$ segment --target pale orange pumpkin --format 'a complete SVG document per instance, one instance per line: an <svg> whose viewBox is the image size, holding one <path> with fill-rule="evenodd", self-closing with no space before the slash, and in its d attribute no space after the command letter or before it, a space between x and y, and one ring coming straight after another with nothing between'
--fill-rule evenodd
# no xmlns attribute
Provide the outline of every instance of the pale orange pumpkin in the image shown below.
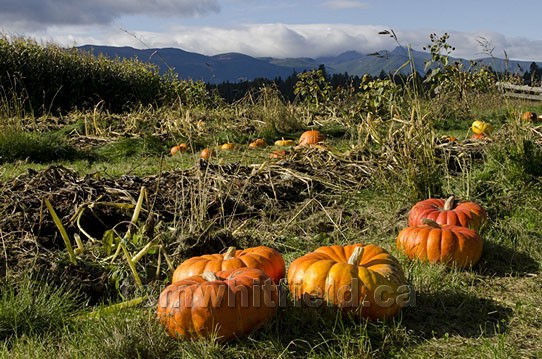
<svg viewBox="0 0 542 359"><path fill-rule="evenodd" d="M288 285L294 300L310 306L316 306L320 302L324 305L335 306L346 312L353 313L361 317L372 319L387 318L396 315L402 307L408 305L410 292L400 264L396 259L381 247L371 244L355 244L343 246L337 245L320 247L314 251L296 259L290 264L288 272Z"/></svg>

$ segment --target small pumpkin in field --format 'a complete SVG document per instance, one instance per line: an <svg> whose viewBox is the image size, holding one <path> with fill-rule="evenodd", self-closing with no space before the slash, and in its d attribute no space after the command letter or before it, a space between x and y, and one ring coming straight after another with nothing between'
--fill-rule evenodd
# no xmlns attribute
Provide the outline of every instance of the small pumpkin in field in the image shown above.
<svg viewBox="0 0 542 359"><path fill-rule="evenodd" d="M272 248L264 246L253 247L242 250L238 250L233 246L228 248L225 253L209 254L190 258L180 264L173 273L172 282L180 280L194 275L201 274L207 271L214 272L225 270L248 267L249 268L257 268L265 272L274 282L278 284L280 279L284 278L286 270L284 260L280 252Z"/></svg>
<svg viewBox="0 0 542 359"><path fill-rule="evenodd" d="M296 259L290 264L288 272L288 286L294 299L310 306L315 306L319 303L337 307L346 312L353 313L363 318L374 319L391 317L398 313L402 307L408 305L409 293L403 271L397 259L382 248L376 245L355 244L343 246L336 245L319 247L314 251Z"/></svg>
<svg viewBox="0 0 542 359"><path fill-rule="evenodd" d="M232 270L221 271L216 273L208 272L190 277L173 283L164 289L160 295L157 308L158 317L171 337L181 339L209 338L215 336L223 341L245 336L262 326L274 317L278 308L278 288L263 271L255 268L241 268Z"/></svg>
<svg viewBox="0 0 542 359"><path fill-rule="evenodd" d="M178 145L174 145L176 146L171 147L170 152L171 155L173 156L177 154L180 150L179 146Z"/></svg>
<svg viewBox="0 0 542 359"><path fill-rule="evenodd" d="M267 142L263 139L261 138L259 138L253 141L254 142L249 143L249 148L255 149L256 148L264 148L268 146Z"/></svg>
<svg viewBox="0 0 542 359"><path fill-rule="evenodd" d="M486 122L480 120L476 120L472 123L471 128L473 133L476 134L481 134L490 135L493 130L493 129L492 125Z"/></svg>
<svg viewBox="0 0 542 359"><path fill-rule="evenodd" d="M477 232L470 228L453 225L441 225L430 219L424 219L423 224L404 228L399 234L397 238L397 248L404 253L411 259L417 259L434 263L440 263L461 268L466 268L476 264L479 260L483 251L483 241Z"/></svg>
<svg viewBox="0 0 542 359"><path fill-rule="evenodd" d="M234 143L225 143L221 145L220 149L223 150L227 151L230 150L234 150L236 146L236 144Z"/></svg>
<svg viewBox="0 0 542 359"><path fill-rule="evenodd" d="M274 145L277 146L283 147L294 146L295 144L295 142L296 141L288 139L290 140L281 139L274 142Z"/></svg>
<svg viewBox="0 0 542 359"><path fill-rule="evenodd" d="M325 140L325 135L320 132L321 131L315 130L309 130L302 133L298 142L298 145L302 146L309 145L317 144L318 143Z"/></svg>
<svg viewBox="0 0 542 359"><path fill-rule="evenodd" d="M172 147L170 150L171 155L174 155L180 152L181 153L183 153L187 151L188 149L188 145L185 143L181 143L177 145Z"/></svg>
<svg viewBox="0 0 542 359"><path fill-rule="evenodd" d="M453 136L449 135L444 135L440 138L442 142L446 142L453 143L457 142L457 138Z"/></svg>
<svg viewBox="0 0 542 359"><path fill-rule="evenodd" d="M287 151L283 150L274 150L269 154L269 158L272 159L282 159L286 157L288 153Z"/></svg>
<svg viewBox="0 0 542 359"><path fill-rule="evenodd" d="M488 138L485 134L482 133L478 134L474 133L473 135L472 133L471 139L476 140L484 140Z"/></svg>
<svg viewBox="0 0 542 359"><path fill-rule="evenodd" d="M213 155L213 153L212 149L208 148L205 148L201 151L200 156L201 158L207 160Z"/></svg>
<svg viewBox="0 0 542 359"><path fill-rule="evenodd" d="M429 219L434 221L439 224L447 224L468 227L478 231L487 219L487 212L478 204L471 201L456 201L455 196L451 196L445 200L436 198L426 199L415 204L409 212L408 223L409 226L415 226L423 224L423 219Z"/></svg>
<svg viewBox="0 0 542 359"><path fill-rule="evenodd" d="M521 116L521 120L528 122L537 121L538 119L538 117L536 113L529 111L525 111L527 112L523 112Z"/></svg>

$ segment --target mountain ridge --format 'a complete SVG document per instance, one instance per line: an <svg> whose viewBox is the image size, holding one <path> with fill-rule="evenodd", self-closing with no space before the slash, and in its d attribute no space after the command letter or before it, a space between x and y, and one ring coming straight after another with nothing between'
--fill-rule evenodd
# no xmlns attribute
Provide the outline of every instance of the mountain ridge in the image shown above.
<svg viewBox="0 0 542 359"><path fill-rule="evenodd" d="M334 56L288 58L254 57L236 52L230 52L210 56L171 47L163 48L139 49L127 46L120 47L93 45L85 45L76 48L80 51L113 58L129 59L136 58L143 62L148 62L156 65L162 74L172 69L183 79L201 80L208 83L251 81L257 78L275 79L280 77L284 79L294 74L324 66L329 74L340 73L347 73L354 76L366 74L377 76L383 72L387 74L399 71L403 73L411 73L411 67L407 62L412 56L414 68L420 73L425 73L425 62L431 59L430 53L409 49L399 46L392 50L386 50L365 54L353 50L344 52ZM538 66L542 66L541 62L514 60L487 57L473 60L479 65L489 65L498 72L518 72L528 70L531 64L535 62ZM449 61L461 61L466 68L470 67L471 61L450 56Z"/></svg>

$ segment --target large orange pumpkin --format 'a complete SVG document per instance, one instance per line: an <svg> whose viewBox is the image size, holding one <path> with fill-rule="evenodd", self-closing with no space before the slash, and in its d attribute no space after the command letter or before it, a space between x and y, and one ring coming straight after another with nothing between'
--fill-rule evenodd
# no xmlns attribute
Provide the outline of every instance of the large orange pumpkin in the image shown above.
<svg viewBox="0 0 542 359"><path fill-rule="evenodd" d="M253 268L257 268L263 271L278 285L280 279L284 278L286 272L284 259L281 254L277 250L264 246L248 248L243 250L238 250L234 247L229 247L225 253L221 254L208 254L191 258L185 261L178 266L173 273L172 282L177 281L195 275L201 274L207 271L215 272L246 267Z"/></svg>
<svg viewBox="0 0 542 359"><path fill-rule="evenodd" d="M482 254L483 248L483 241L476 231L469 228L453 225L440 225L431 220L426 219L422 225L413 226L404 228L399 234L397 238L397 248L404 253L411 259L418 259L432 263L441 263L462 268L470 267L478 262Z"/></svg>
<svg viewBox="0 0 542 359"><path fill-rule="evenodd" d="M325 305L330 305L366 318L373 319L391 317L398 313L402 307L408 305L410 293L401 267L397 259L379 246L355 244L343 246L336 245L320 247L314 251L296 259L291 264L288 271L288 284L292 295L294 299L310 306Z"/></svg>
<svg viewBox="0 0 542 359"><path fill-rule="evenodd" d="M478 231L482 225L487 219L487 213L479 204L469 201L457 202L454 196L450 196L447 200L442 199L432 198L418 202L414 205L410 211L408 219L408 226L422 225L425 218L430 219L440 224L447 224L468 227Z"/></svg>
<svg viewBox="0 0 542 359"><path fill-rule="evenodd" d="M209 338L215 335L222 340L226 340L244 336L263 325L275 316L278 308L278 288L264 272L255 268L241 268L233 270L221 271L216 273L208 272L202 275L193 276L173 283L163 290L158 301L157 313L160 321L165 327L169 335L175 338L189 339L202 337Z"/></svg>
<svg viewBox="0 0 542 359"><path fill-rule="evenodd" d="M317 144L317 143L325 140L325 135L320 132L321 131L315 130L309 130L302 133L298 142L298 145L302 146L307 145Z"/></svg>

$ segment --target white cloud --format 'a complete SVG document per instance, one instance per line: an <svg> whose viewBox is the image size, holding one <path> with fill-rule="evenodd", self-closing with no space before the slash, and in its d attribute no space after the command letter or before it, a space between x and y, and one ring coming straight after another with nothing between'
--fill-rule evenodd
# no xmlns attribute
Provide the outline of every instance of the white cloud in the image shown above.
<svg viewBox="0 0 542 359"><path fill-rule="evenodd" d="M357 0L332 0L328 1L325 1L322 5L322 6L334 9L345 9L364 8L362 9L368 8L368 4L366 2Z"/></svg>
<svg viewBox="0 0 542 359"><path fill-rule="evenodd" d="M278 58L295 57L313 57L337 55L343 52L353 50L363 53L368 53L384 50L391 50L398 45L391 37L377 34L389 28L383 25L313 24L294 24L271 23L263 24L241 25L227 28L217 27L176 26L168 29L165 33L156 32L132 31L128 33L114 26L61 26L51 27L46 31L26 33L40 41L56 42L64 46L75 46L87 44L121 46L132 46L137 48L156 47L176 47L185 50L210 55L229 52L238 52L257 57L269 56ZM504 57L504 50L510 59L516 59L534 61L542 61L542 41L523 38L511 38L495 32L467 32L447 31L450 35L448 43L456 48L452 56L472 59L489 56L486 50L493 48L494 57ZM429 33L444 34L442 29L412 29L408 30L394 29L400 44L421 51L422 47L430 43ZM485 50L480 44L480 38L484 38L488 44Z"/></svg>

